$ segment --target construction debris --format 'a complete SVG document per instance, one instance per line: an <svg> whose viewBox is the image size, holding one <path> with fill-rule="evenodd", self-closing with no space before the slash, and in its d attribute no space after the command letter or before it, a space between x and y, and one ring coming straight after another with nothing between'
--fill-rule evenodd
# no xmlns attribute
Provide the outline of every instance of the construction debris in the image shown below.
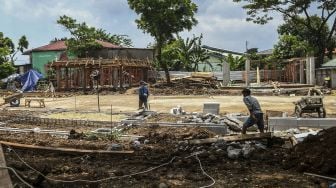
<svg viewBox="0 0 336 188"><path fill-rule="evenodd" d="M335 140L336 134L336 127L324 130L319 132L315 135L310 134L304 138L304 140L293 147L290 152L286 157L284 164L285 168L290 169L288 168L293 168L301 172L309 172L316 173L324 175L331 175L336 176L336 167L335 163L336 153L336 138Z"/></svg>

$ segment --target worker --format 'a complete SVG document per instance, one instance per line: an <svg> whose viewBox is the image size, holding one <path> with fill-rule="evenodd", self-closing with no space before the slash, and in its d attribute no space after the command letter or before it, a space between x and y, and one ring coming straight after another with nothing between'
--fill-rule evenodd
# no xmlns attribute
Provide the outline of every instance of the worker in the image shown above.
<svg viewBox="0 0 336 188"><path fill-rule="evenodd" d="M244 122L242 130L242 134L246 134L247 129L255 124L257 124L259 130L262 134L264 131L264 126L263 113L261 109L260 105L257 99L256 98L251 96L251 90L246 88L242 90L243 98L244 96L243 100L249 111L250 115L246 121Z"/></svg>
<svg viewBox="0 0 336 188"><path fill-rule="evenodd" d="M144 105L144 109L147 110L148 110L148 105L147 100L148 102L149 93L148 89L146 85L147 85L147 83L143 81L140 81L139 94L139 109L143 109L143 105Z"/></svg>

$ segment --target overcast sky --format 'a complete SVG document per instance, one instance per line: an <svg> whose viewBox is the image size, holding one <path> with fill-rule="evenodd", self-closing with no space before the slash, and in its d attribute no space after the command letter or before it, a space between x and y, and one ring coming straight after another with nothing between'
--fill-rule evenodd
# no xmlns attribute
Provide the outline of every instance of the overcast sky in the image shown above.
<svg viewBox="0 0 336 188"><path fill-rule="evenodd" d="M104 29L111 34L125 34L129 36L133 42L134 47L144 48L153 41L152 37L138 29L134 21L138 16L128 7L127 0L27 0L0 0L0 32L4 32L5 36L12 38L16 44L21 35L27 35L29 43L29 49L48 44L50 40L56 38L69 37L69 33L56 23L57 18L64 14L72 17L79 21L84 21L90 25L95 27ZM182 37L189 37L193 35L199 35L203 32L203 44L214 47L234 51L241 52L245 52L245 41L248 41L248 48L258 47L259 51L269 49L276 43L278 36L276 29L278 25L282 23L282 19L278 18L263 26L244 21L246 20L246 14L239 4L231 2L233 0L193 0L198 6L198 10L196 17L199 23L190 31L181 34ZM29 61L25 56L19 56L19 64Z"/></svg>

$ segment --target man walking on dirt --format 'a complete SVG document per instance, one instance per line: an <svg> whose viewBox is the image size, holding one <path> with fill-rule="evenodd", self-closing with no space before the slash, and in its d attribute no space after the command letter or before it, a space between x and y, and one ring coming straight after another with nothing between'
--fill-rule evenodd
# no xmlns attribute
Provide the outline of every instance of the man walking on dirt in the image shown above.
<svg viewBox="0 0 336 188"><path fill-rule="evenodd" d="M144 108L142 107L144 104L145 110L148 110L148 104L147 102L149 94L148 88L146 87L146 83L144 81L140 81L139 94L139 109L140 109Z"/></svg>
<svg viewBox="0 0 336 188"><path fill-rule="evenodd" d="M246 134L246 132L247 128L252 126L255 124L257 124L259 130L262 134L264 131L264 126L263 113L261 109L260 105L257 99L256 98L251 96L251 91L248 89L246 88L242 90L242 93L244 97L243 100L249 111L250 115L243 125L242 132L242 134Z"/></svg>

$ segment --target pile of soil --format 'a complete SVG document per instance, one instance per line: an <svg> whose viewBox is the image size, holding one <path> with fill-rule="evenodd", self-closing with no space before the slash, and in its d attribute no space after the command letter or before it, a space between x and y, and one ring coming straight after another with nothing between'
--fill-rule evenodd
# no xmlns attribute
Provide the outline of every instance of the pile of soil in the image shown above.
<svg viewBox="0 0 336 188"><path fill-rule="evenodd" d="M316 135L310 135L305 138L304 141L298 144L292 149L284 162L285 168L293 168L301 172L310 172L319 174L330 175L332 176L336 174L336 127L334 127L329 129L321 131Z"/></svg>

